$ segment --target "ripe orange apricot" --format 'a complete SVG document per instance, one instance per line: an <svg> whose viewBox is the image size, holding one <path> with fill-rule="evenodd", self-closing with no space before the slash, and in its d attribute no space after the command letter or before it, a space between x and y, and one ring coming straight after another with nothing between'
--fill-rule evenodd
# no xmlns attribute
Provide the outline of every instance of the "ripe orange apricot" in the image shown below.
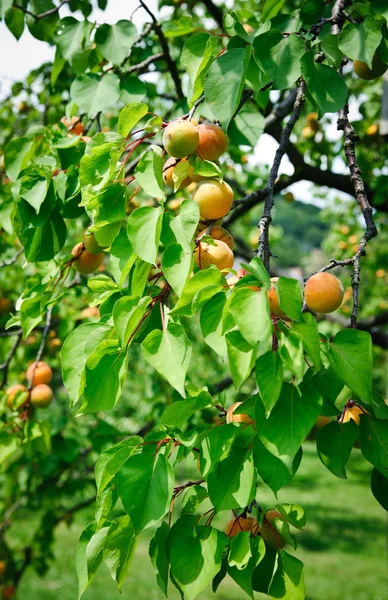
<svg viewBox="0 0 388 600"><path fill-rule="evenodd" d="M44 408L48 407L51 403L53 398L53 394L52 390L48 385L44 384L39 384L31 390L31 394L30 398L31 400L31 404L39 408Z"/></svg>
<svg viewBox="0 0 388 600"><path fill-rule="evenodd" d="M18 392L27 392L27 388L24 385L20 384L16 384L12 386L10 386L7 390L7 406L11 411L13 407L13 401L15 397ZM24 402L19 408L20 410L24 406L26 402Z"/></svg>
<svg viewBox="0 0 388 600"><path fill-rule="evenodd" d="M174 189L173 173L179 161L173 157L170 157L164 165L163 170L163 179L165 184L170 187ZM184 189L192 183L192 179L188 176L179 184L178 190ZM184 157L180 162L187 161ZM193 170L192 166L190 170Z"/></svg>
<svg viewBox="0 0 388 600"><path fill-rule="evenodd" d="M315 131L309 126L307 126L303 128L301 133L303 138L308 139L310 139L314 137L315 135Z"/></svg>
<svg viewBox="0 0 388 600"><path fill-rule="evenodd" d="M388 68L388 65L383 62L376 53L372 61L372 68L370 69L365 62L357 60L353 61L353 68L356 75L360 78L366 80L372 80L376 79L385 73Z"/></svg>
<svg viewBox="0 0 388 600"><path fill-rule="evenodd" d="M221 271L228 268L232 268L234 263L234 257L233 253L229 247L225 242L218 240L214 240L215 245L209 243L201 242L196 248L194 252L194 261L200 269L204 269L212 265L214 265Z"/></svg>
<svg viewBox="0 0 388 600"><path fill-rule="evenodd" d="M307 306L313 311L321 313L329 313L338 309L341 305L344 295L344 288L342 283L338 278L331 274L326 272L320 272L309 278L305 287L305 301Z"/></svg>
<svg viewBox="0 0 388 600"><path fill-rule="evenodd" d="M171 122L165 129L163 137L163 144L165 149L170 156L177 158L182 158L187 156L194 152L198 146L199 138L198 132L196 126L192 123L186 120L178 119Z"/></svg>
<svg viewBox="0 0 388 600"><path fill-rule="evenodd" d="M273 520L278 518L284 520L284 518L280 512L274 509L266 510L262 525L258 528L258 532L266 543L270 546L275 549L282 549L287 543L285 539L276 529L272 523Z"/></svg>
<svg viewBox="0 0 388 600"><path fill-rule="evenodd" d="M257 523L256 519L252 517L247 517L245 518L241 517L237 519L233 519L229 521L226 527L225 532L228 537L233 537L242 531L244 532L251 531Z"/></svg>
<svg viewBox="0 0 388 600"><path fill-rule="evenodd" d="M268 293L268 297L270 308L271 313L276 316L281 317L287 316L281 309L280 306L277 292L276 288L273 284L277 282L279 278L274 276L271 280L271 285L270 289Z"/></svg>
<svg viewBox="0 0 388 600"><path fill-rule="evenodd" d="M73 263L73 265L77 271L83 274L89 274L95 271L103 262L104 254L93 254L86 250L83 243L81 242L75 245L71 253L76 258Z"/></svg>
<svg viewBox="0 0 388 600"><path fill-rule="evenodd" d="M29 366L26 373L27 380L30 381L32 376L32 384L34 387L40 384L47 384L51 382L52 378L52 371L50 367L47 363L43 361L39 361L34 370L34 362Z"/></svg>
<svg viewBox="0 0 388 600"><path fill-rule="evenodd" d="M344 414L341 419L341 423L346 423L352 420L359 426L360 422L360 416L363 414L367 414L367 412L357 405L354 405L354 406L347 408Z"/></svg>
<svg viewBox="0 0 388 600"><path fill-rule="evenodd" d="M89 253L97 255L103 253L103 248L99 245L93 232L91 232L87 229L84 234L84 242L83 242L86 249Z"/></svg>
<svg viewBox="0 0 388 600"><path fill-rule="evenodd" d="M213 220L221 218L227 215L231 208L233 202L234 196L232 188L227 183L214 180L202 180L197 185L193 193L193 198L199 206L200 212L200 216L204 219Z"/></svg>
<svg viewBox="0 0 388 600"><path fill-rule="evenodd" d="M212 161L216 160L226 151L228 144L228 138L221 127L214 124L205 123L198 126L197 130L199 135L199 142L195 152L204 160L208 160Z"/></svg>
<svg viewBox="0 0 388 600"><path fill-rule="evenodd" d="M80 319L91 318L99 318L100 317L99 310L97 306L89 306L84 309L81 312L79 316Z"/></svg>
<svg viewBox="0 0 388 600"><path fill-rule="evenodd" d="M5 315L8 314L11 308L11 303L9 299L7 298L0 298L0 317Z"/></svg>
<svg viewBox="0 0 388 600"><path fill-rule="evenodd" d="M0 578L3 574L4 575L6 568L6 563L4 561L0 561Z"/></svg>
<svg viewBox="0 0 388 600"><path fill-rule="evenodd" d="M378 124L374 123L375 124L371 124L366 130L366 135L370 136L374 136L378 134L379 132L379 128Z"/></svg>
<svg viewBox="0 0 388 600"><path fill-rule="evenodd" d="M243 413L239 414L234 414L234 411L243 403L241 402L234 402L230 407L227 412L226 419L227 424L234 423L246 423L250 424L254 422L253 421L248 415Z"/></svg>
<svg viewBox="0 0 388 600"><path fill-rule="evenodd" d="M235 249L234 248L234 240L231 234L227 230L222 227L218 226L213 226L213 227L209 235L214 239L222 241L228 245L231 250ZM199 239L206 234L206 229L200 234Z"/></svg>
<svg viewBox="0 0 388 600"><path fill-rule="evenodd" d="M75 134L75 135L79 135L83 133L84 129L85 128L83 123L79 120L79 117L74 115L71 119L71 123L70 124L66 116L62 117L61 122L68 128L70 127L69 132Z"/></svg>

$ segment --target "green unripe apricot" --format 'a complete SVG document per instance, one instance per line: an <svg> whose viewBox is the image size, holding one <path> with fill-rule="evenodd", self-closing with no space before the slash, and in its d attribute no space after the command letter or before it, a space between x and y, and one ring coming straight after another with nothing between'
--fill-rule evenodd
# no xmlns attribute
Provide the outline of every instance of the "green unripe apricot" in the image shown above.
<svg viewBox="0 0 388 600"><path fill-rule="evenodd" d="M199 135L196 126L188 120L179 119L171 122L165 129L163 137L163 144L167 153L171 156L177 158L183 158L193 153L197 148L199 141Z"/></svg>
<svg viewBox="0 0 388 600"><path fill-rule="evenodd" d="M87 251L93 254L100 254L103 252L103 248L99 245L95 237L94 233L93 233L88 230L86 230L84 234L84 244Z"/></svg>
<svg viewBox="0 0 388 600"><path fill-rule="evenodd" d="M388 65L381 60L377 54L375 54L372 61L372 68L370 69L365 62L357 60L353 61L353 66L355 74L360 78L366 80L372 80L376 79L385 73L388 68Z"/></svg>

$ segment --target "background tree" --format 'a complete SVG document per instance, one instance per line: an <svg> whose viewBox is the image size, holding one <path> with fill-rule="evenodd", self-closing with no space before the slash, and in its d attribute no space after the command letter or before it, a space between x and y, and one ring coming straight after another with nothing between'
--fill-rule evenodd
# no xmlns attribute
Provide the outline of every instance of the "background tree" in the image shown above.
<svg viewBox="0 0 388 600"><path fill-rule="evenodd" d="M293 531L304 528L307 519L301 505L276 500L278 491L298 477L305 439L316 439L317 456L333 475L342 479L353 447L371 466L371 489L377 501L387 510L388 439L385 370L387 341L386 264L386 204L385 139L379 132L383 74L388 67L388 11L383 0L358 3L342 0L235 2L232 11L213 1L163 2L161 19L141 0L134 8L148 15L142 32L126 17L114 25L92 23L93 4L85 0L0 2L1 17L17 39L27 26L34 37L56 46L55 59L14 85L0 112L2 154L0 300L1 351L0 442L1 479L0 570L3 598L13 598L28 566L43 575L53 557L52 546L57 525L71 522L79 510L94 504L95 518L81 534L77 552L79 595L86 590L103 561L121 589L140 537L151 527L150 558L163 593L175 585L184 599L195 598L211 582L215 592L227 574L250 596L259 591L273 598L304 598L304 577ZM278 144L270 169L256 160L253 149L266 133ZM15 542L17 515L24 510L34 517L33 534ZM311 203L297 201L295 183L312 182ZM363 118L353 124L349 121L349 106L357 106ZM279 174L286 155L293 169L290 175ZM299 282L306 281L304 303Z"/></svg>

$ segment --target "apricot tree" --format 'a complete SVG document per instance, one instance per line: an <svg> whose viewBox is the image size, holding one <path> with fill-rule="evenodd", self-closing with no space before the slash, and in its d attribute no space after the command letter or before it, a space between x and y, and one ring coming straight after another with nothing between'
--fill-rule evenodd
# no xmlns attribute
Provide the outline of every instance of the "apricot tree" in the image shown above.
<svg viewBox="0 0 388 600"><path fill-rule="evenodd" d="M170 580L184 599L193 600L212 582L214 592L228 574L251 598L256 591L287 600L305 598L303 564L293 551L307 518L301 505L277 501L276 493L298 475L305 440L316 438L317 456L334 476L346 479L346 465L353 448L371 465L373 496L387 509L388 449L388 404L372 387L372 345L387 348L386 313L380 305L367 312L368 286L362 283L385 211L383 141L376 123L381 103L382 76L388 65L388 13L385 0L238 1L232 11L212 0L162 3L171 8L168 17L160 21L144 0L135 4L147 20L140 31L129 18L96 26L89 0L0 2L0 15L16 39L26 26L34 37L55 46L55 61L34 71L25 82L16 82L0 113L2 149L0 222L1 282L0 317L2 356L0 388L0 508L0 576L3 598L11 598L30 563L42 574L47 570L56 526L95 502L95 519L83 530L76 555L80 598L103 561L121 590L139 539L145 529L154 529L149 551L158 584L167 597ZM349 195L329 235L335 238L336 257L321 259L302 281L288 276L275 252L276 216L272 210L282 202L282 192L302 180ZM39 524L27 547L10 544L13 519L21 507L39 512ZM278 143L269 169L253 158L255 146L265 133ZM325 133L331 122L342 133L341 150L346 173L330 169L338 148ZM349 115L350 100L363 93L365 120L352 124ZM136 433L104 416L108 414L133 417L140 428ZM247 218L259 211L254 251L249 248ZM259 496L264 485L274 492L273 506L265 506ZM135 404L132 392L146 378L148 391ZM198 479L180 480L183 467L200 469ZM279 170L286 155L295 171L287 176ZM288 190L283 199L296 211L293 191ZM386 273L379 263L374 279L385 281ZM215 517L224 519L224 527L214 526ZM208 373L225 377L209 380Z"/></svg>

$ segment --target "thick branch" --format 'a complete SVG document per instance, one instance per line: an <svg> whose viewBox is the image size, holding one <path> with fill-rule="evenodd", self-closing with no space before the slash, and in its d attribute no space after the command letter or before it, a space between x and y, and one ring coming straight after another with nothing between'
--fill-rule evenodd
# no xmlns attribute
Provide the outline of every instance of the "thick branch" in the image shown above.
<svg viewBox="0 0 388 600"><path fill-rule="evenodd" d="M222 30L223 28L223 14L221 9L217 6L216 6L212 0L201 0L203 5L204 5L209 13L217 23Z"/></svg>

